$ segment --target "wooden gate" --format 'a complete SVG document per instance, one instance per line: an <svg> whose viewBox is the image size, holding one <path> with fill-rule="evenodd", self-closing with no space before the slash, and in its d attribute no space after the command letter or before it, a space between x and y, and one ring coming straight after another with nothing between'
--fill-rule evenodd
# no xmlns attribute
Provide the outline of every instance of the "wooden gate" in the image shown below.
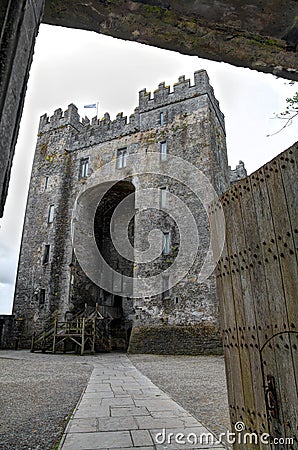
<svg viewBox="0 0 298 450"><path fill-rule="evenodd" d="M237 441L234 445L234 449L272 449L277 450L298 448L297 429L298 405L297 392L298 356L297 352L298 338L298 272L297 268L298 228L297 218L298 214L298 145L296 144L247 178L232 186L210 210L211 225L218 229L214 213L216 209L223 208L226 224L226 241L217 269L217 282L221 313L221 322L227 377L229 403L232 426Z"/></svg>

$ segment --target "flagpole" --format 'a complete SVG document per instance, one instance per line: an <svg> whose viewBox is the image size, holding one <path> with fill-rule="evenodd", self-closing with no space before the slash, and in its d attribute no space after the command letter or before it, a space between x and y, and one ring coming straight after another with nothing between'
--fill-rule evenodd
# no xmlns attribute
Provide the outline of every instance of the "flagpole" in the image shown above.
<svg viewBox="0 0 298 450"><path fill-rule="evenodd" d="M98 119L98 110L99 102L97 102L96 105L97 105L96 108L96 116Z"/></svg>

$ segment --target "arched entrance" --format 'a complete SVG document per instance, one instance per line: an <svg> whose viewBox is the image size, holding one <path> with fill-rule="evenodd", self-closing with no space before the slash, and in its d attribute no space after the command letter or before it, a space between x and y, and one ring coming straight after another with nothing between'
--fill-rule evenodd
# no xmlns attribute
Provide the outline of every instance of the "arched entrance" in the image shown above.
<svg viewBox="0 0 298 450"><path fill-rule="evenodd" d="M113 241L112 236L115 231L117 225L114 221L121 220L121 216L113 216L116 208L127 196L133 194L135 190L133 185L130 181L124 180L113 185L102 198L97 208L94 221L94 233L97 246L101 254L107 263L117 274L112 281L112 293L100 287L99 294L98 303L103 316L111 319L110 325L111 341L111 346L112 350L120 350L124 351L128 348L129 335L128 331L131 327L131 322L130 317L133 312L133 301L124 293L123 276L133 277L133 260L129 260L122 256L115 247ZM127 231L130 242L133 247L134 235L134 221L131 220ZM133 201L129 205L134 209L134 196L132 196Z"/></svg>

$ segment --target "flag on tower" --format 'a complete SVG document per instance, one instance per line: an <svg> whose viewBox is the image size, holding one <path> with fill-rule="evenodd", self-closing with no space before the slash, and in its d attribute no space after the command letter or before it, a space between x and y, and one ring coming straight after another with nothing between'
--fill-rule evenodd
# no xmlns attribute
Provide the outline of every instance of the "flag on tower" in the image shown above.
<svg viewBox="0 0 298 450"><path fill-rule="evenodd" d="M85 105L84 108L97 108L97 104L95 103L93 104Z"/></svg>

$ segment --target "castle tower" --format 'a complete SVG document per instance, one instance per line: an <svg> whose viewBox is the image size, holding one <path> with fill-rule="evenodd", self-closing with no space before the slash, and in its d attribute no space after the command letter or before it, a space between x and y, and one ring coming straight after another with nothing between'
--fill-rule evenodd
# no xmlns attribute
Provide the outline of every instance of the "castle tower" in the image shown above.
<svg viewBox="0 0 298 450"><path fill-rule="evenodd" d="M47 115L41 117L27 205L16 286L13 312L24 342L28 342L33 331L39 331L55 317L64 318L66 313L76 313L86 305L94 306L98 304L103 315L111 318L112 348L140 352L179 353L216 353L221 351L215 281L212 273L202 283L199 274L210 245L209 221L205 208L195 192L201 172L218 195L229 188L229 171L226 148L224 119L205 70L194 73L194 85L181 76L172 90L162 82L152 96L144 90L139 93L139 104L128 120L120 113L112 122L108 113L100 120L81 120L74 105L70 105L64 113L59 108L50 119ZM187 240L195 249L195 255L183 276L176 277L181 267L172 270L184 239L187 232ZM181 227L175 220L185 214L193 218ZM160 250L159 254L149 257L156 237ZM139 289L139 280L148 278L148 289ZM121 254L120 248L127 236L126 247ZM113 269L111 276L106 274L106 265ZM190 227L191 223L196 225L196 232ZM122 223L127 225L123 234Z"/></svg>

